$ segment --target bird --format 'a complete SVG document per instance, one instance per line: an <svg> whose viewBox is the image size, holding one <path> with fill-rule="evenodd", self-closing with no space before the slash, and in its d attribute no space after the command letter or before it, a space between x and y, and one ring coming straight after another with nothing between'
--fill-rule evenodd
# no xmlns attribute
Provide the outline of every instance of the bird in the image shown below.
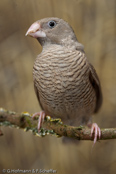
<svg viewBox="0 0 116 174"><path fill-rule="evenodd" d="M38 132L39 131L46 116L48 115L54 118L61 118L64 124L76 126L85 125L91 128L91 137L94 133L94 144L101 136L101 131L97 123L92 123L92 115L98 112L101 107L102 103L102 94L100 81L97 74L95 69L89 61L86 55L84 50L84 46L79 42L71 26L65 20L55 17L51 17L47 18L41 19L32 24L26 32L26 36L30 36L38 40L38 41L42 47L42 50L35 60L33 68L33 75L34 87L37 98L42 109L42 111L38 112L33 115L33 118L39 114L38 128Z"/></svg>

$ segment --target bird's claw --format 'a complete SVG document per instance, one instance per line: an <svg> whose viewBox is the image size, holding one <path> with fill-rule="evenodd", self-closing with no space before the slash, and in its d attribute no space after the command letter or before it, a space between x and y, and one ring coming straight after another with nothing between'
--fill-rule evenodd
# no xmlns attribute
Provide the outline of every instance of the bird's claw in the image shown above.
<svg viewBox="0 0 116 174"><path fill-rule="evenodd" d="M40 130L41 126L44 121L45 117L45 112L43 111L39 111L41 112L38 112L32 115L34 116L32 116L33 120L36 116L39 116L38 123L38 133Z"/></svg>
<svg viewBox="0 0 116 174"><path fill-rule="evenodd" d="M97 139L98 136L100 140L101 136L101 131L97 124L95 123L93 123L91 129L91 137L94 132L94 145L96 143Z"/></svg>

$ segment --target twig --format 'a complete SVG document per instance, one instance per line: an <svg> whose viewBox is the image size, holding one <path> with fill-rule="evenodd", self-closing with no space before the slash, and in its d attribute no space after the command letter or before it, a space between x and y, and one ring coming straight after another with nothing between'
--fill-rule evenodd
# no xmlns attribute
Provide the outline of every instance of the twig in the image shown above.
<svg viewBox="0 0 116 174"><path fill-rule="evenodd" d="M65 125L62 123L60 119L51 119L48 115L46 118L40 131L40 133L38 133L37 126L38 121L37 120L33 120L30 114L26 112L24 112L20 114L10 111L8 111L2 108L0 108L0 125L7 126L22 128L27 131L30 130L35 134L41 136L43 136L49 134L53 134L59 136L65 136L74 138L80 140L93 140L94 135L91 137L90 129L80 126L81 127L76 127ZM100 140L112 139L116 139L116 128L109 128L107 129L101 129L101 138ZM0 136L2 135L1 133Z"/></svg>

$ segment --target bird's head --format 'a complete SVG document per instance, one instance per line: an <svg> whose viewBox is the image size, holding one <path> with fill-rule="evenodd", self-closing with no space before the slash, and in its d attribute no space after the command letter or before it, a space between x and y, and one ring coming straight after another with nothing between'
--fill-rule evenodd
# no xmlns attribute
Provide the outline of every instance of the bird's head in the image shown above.
<svg viewBox="0 0 116 174"><path fill-rule="evenodd" d="M65 45L70 43L70 41L78 42L77 41L77 40L73 30L69 24L63 20L58 18L53 17L51 18L45 18L37 21L32 24L28 30L26 34L26 36L28 35L32 37L37 39L40 43L43 47L44 46L48 44L52 44Z"/></svg>

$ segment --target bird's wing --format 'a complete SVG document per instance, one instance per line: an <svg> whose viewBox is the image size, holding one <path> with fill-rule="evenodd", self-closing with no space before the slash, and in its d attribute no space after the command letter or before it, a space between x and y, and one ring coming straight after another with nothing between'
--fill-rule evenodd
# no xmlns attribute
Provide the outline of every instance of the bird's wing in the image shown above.
<svg viewBox="0 0 116 174"><path fill-rule="evenodd" d="M94 113L98 112L98 111L100 108L102 104L102 94L100 82L96 72L93 66L89 63L90 70L89 79L95 91L96 95L96 106L94 112Z"/></svg>

